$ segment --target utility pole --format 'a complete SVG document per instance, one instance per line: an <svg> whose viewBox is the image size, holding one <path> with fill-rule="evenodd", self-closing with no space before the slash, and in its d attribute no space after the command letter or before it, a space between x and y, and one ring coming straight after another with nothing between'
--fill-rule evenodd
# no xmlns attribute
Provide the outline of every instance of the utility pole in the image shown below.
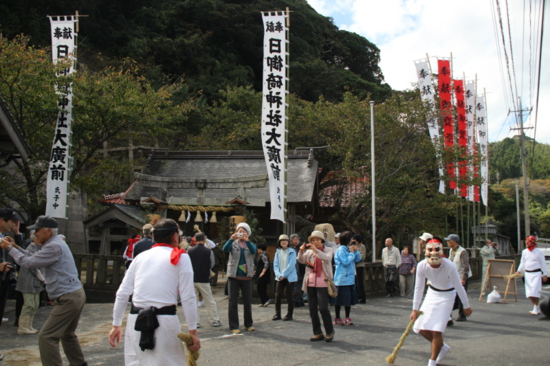
<svg viewBox="0 0 550 366"><path fill-rule="evenodd" d="M518 240L517 242L518 254L521 250L521 243L520 245L521 237L520 218L520 212L519 193L519 189L518 187L519 183L517 179L516 181L515 187L516 189L516 199L517 219L517 228Z"/></svg>
<svg viewBox="0 0 550 366"><path fill-rule="evenodd" d="M525 232L526 237L530 236L530 229L529 206L528 194L529 186L527 174L526 156L525 149L525 134L523 130L533 128L531 127L526 128L523 124L523 120L521 98L518 97L519 101L519 111L515 111L519 114L520 128L515 128L511 130L521 130L520 140L521 142L521 151L522 167L524 186L524 210Z"/></svg>
<svg viewBox="0 0 550 366"><path fill-rule="evenodd" d="M375 102L370 100L371 128L371 189L372 219L372 262L374 263L376 260L376 219L375 200L376 196L375 189L375 149L374 142L375 144L374 133L374 109L373 109Z"/></svg>

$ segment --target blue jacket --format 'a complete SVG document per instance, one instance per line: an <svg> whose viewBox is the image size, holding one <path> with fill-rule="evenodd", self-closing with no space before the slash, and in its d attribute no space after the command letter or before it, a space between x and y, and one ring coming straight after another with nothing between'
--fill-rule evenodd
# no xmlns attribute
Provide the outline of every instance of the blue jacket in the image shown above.
<svg viewBox="0 0 550 366"><path fill-rule="evenodd" d="M280 268L279 263L279 254L282 249L278 248L276 252L273 263L274 267L275 280L279 282L279 277L281 276L285 278L290 282L297 282L298 278L296 268L296 251L291 248L286 249L289 251L288 255L287 264L286 268Z"/></svg>
<svg viewBox="0 0 550 366"><path fill-rule="evenodd" d="M348 247L342 245L338 249L334 258L335 259L336 269L334 278L334 282L336 286L347 286L355 284L355 263L361 261L361 256L359 251L356 251L353 253L350 252Z"/></svg>

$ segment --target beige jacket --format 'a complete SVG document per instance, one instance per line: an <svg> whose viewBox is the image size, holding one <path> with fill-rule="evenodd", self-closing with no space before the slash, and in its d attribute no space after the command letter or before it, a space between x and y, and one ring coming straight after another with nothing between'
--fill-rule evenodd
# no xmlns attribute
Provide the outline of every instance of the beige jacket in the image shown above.
<svg viewBox="0 0 550 366"><path fill-rule="evenodd" d="M329 279L333 280L332 264L333 252L332 248L325 246L323 251L318 251L317 255L313 250L309 249L305 251L298 251L298 255L297 259L299 263L305 264L307 262L314 263L316 257L322 260L323 264L323 268L325 272ZM307 293L307 284L310 273L312 269L306 265L306 268L303 283L302 290Z"/></svg>

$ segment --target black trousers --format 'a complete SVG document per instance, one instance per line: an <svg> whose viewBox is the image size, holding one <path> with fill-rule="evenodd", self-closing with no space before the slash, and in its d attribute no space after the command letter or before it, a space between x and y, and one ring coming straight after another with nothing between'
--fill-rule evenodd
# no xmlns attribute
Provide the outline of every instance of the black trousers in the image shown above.
<svg viewBox="0 0 550 366"><path fill-rule="evenodd" d="M457 293L455 300L455 303L453 307L453 309L458 309L459 311L459 315L461 318L465 318L463 303L461 302L460 298ZM463 286L465 291L469 290L468 289L468 280L464 281L466 282L464 286Z"/></svg>
<svg viewBox="0 0 550 366"><path fill-rule="evenodd" d="M210 285L213 286L217 286L219 271L219 265L215 265L212 269L212 271L214 274L214 276L210 278Z"/></svg>
<svg viewBox="0 0 550 366"><path fill-rule="evenodd" d="M365 276L364 267L356 267L356 286L358 297L359 302L362 302L366 300L365 287Z"/></svg>
<svg viewBox="0 0 550 366"><path fill-rule="evenodd" d="M227 282L228 286L229 299L228 314L230 330L239 329L239 319L238 308L239 288L242 294L244 309L244 326L248 328L253 326L251 298L252 292L252 280L241 280L230 277Z"/></svg>
<svg viewBox="0 0 550 366"><path fill-rule="evenodd" d="M300 307L305 305L305 303L303 297L302 285L305 271L305 265L301 264L302 263L297 263L297 268L298 280L294 287L294 295L293 293L294 304L296 307Z"/></svg>
<svg viewBox="0 0 550 366"><path fill-rule="evenodd" d="M396 266L389 266L384 268L385 280L386 289L388 294L391 295L396 295L397 293L397 270Z"/></svg>
<svg viewBox="0 0 550 366"><path fill-rule="evenodd" d="M285 292L288 305L287 315L291 317L293 316L294 305L293 296L294 287L295 283L288 282L286 278L281 281L277 281L276 294L276 302L275 307L276 311L276 315L281 315L281 307L283 292Z"/></svg>
<svg viewBox="0 0 550 366"><path fill-rule="evenodd" d="M1 320L3 316L7 299L8 295L8 290L10 285L8 280L1 280L0 283L0 325L2 324Z"/></svg>
<svg viewBox="0 0 550 366"><path fill-rule="evenodd" d="M318 335L323 333L321 327L319 312L321 315L326 334L333 334L334 329L329 308L329 297L327 288L307 287L308 299L308 304L314 335Z"/></svg>
<svg viewBox="0 0 550 366"><path fill-rule="evenodd" d="M261 304L265 304L270 298L267 292L267 287L270 281L270 280L269 276L265 275L263 276L258 278L257 281L257 290L260 297L261 303Z"/></svg>

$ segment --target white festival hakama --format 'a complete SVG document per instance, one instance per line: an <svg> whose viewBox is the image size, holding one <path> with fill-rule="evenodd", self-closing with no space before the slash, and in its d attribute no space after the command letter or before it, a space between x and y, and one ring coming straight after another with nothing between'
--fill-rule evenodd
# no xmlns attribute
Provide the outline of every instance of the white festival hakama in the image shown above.
<svg viewBox="0 0 550 366"><path fill-rule="evenodd" d="M449 314L451 314L455 300L456 295L456 291L440 292L429 288L424 301L420 309L424 314L417 319L414 325L413 329L415 333L419 333L420 330L427 330L441 332L445 332L449 318Z"/></svg>
<svg viewBox="0 0 550 366"><path fill-rule="evenodd" d="M541 298L542 276L547 276L547 268L544 253L539 248L535 248L531 251L525 248L522 252L522 255L520 265L518 268L518 272L524 272L525 287L526 297ZM527 272L530 271L534 271L536 270L541 270L536 272Z"/></svg>
<svg viewBox="0 0 550 366"><path fill-rule="evenodd" d="M524 278L525 282L525 287L526 297L529 298L529 297L540 298L541 294L540 295L542 284L542 272L525 272Z"/></svg>
<svg viewBox="0 0 550 366"><path fill-rule="evenodd" d="M470 307L467 295L462 285L455 264L446 258L442 258L441 264L439 268L433 268L424 260L417 264L415 292L413 302L413 310L421 310L424 314L419 316L415 322L413 328L414 332L418 333L422 330L444 332L455 301L457 292L465 308ZM450 291L436 291L430 287L420 308L420 304L427 279L430 285L440 290L455 289Z"/></svg>
<svg viewBox="0 0 550 366"><path fill-rule="evenodd" d="M145 308L151 306L160 308L177 304L179 295L182 303L181 307L189 330L197 329L197 311L193 280L193 270L188 254L181 254L178 265L171 265L170 260L172 249L167 247L155 247L137 256L126 273L117 293L113 313L113 325L121 326L129 295L133 294L132 300L134 305L139 308ZM125 366L177 366L186 364L185 348L182 342L177 336L181 331L180 321L178 315L157 315L159 326L155 331L155 346L153 350L142 351L139 345L141 332L134 330L137 314L128 314L124 340Z"/></svg>
<svg viewBox="0 0 550 366"><path fill-rule="evenodd" d="M141 332L134 330L137 314L128 314L127 324L125 334L124 352L125 366L161 366L184 365L186 361L184 346L182 342L177 336L181 331L181 326L177 315L158 315L159 328L155 330L155 346L153 350L146 349L143 352L139 346Z"/></svg>

